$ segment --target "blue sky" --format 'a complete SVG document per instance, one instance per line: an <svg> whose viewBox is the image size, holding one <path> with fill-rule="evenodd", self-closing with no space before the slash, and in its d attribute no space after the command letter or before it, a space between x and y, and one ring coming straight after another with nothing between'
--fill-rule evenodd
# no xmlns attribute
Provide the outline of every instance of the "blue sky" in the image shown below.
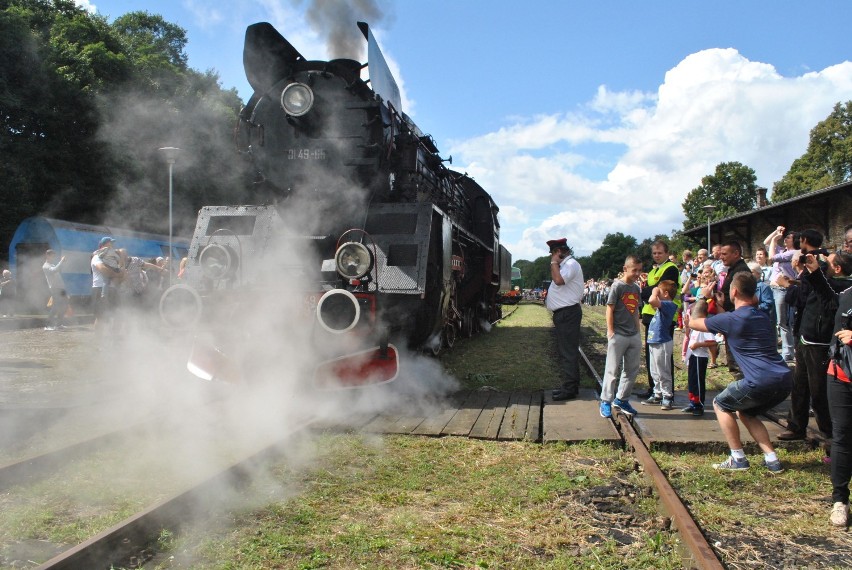
<svg viewBox="0 0 852 570"><path fill-rule="evenodd" d="M835 102L852 99L852 66L846 28L852 16L852 3L841 1L611 1L607 2L487 0L328 0L323 4L348 6L355 18L369 21L403 91L404 109L424 131L434 137L443 156L453 155L453 168L470 173L501 206L502 238L516 259L531 259L546 254L545 240L565 236L580 256L595 250L607 233L621 232L641 239L682 227L682 201L719 162L739 161L755 169L759 184L770 188L806 149L810 129L830 113ZM251 94L242 69L242 42L247 24L269 21L309 59L327 59L329 55L322 29L313 29L306 15L315 0L77 0L111 20L128 11L147 10L187 29L189 65L219 71L223 87L235 87L245 101ZM370 18L362 10L365 6L377 8Z"/></svg>

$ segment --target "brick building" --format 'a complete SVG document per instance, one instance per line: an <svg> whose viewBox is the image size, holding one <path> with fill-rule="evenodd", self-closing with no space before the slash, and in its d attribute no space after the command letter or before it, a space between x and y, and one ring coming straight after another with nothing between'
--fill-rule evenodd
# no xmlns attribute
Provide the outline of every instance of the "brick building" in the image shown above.
<svg viewBox="0 0 852 570"><path fill-rule="evenodd" d="M712 221L709 226L711 243L715 244L737 239L743 246L743 256L748 259L753 258L754 251L763 244L764 239L780 225L799 231L806 229L815 229L825 236L824 247L830 250L842 248L843 242L843 228L852 222L852 181L812 192L769 205L767 205L766 188L758 188L757 209ZM708 229L706 224L685 230L684 234L706 247Z"/></svg>

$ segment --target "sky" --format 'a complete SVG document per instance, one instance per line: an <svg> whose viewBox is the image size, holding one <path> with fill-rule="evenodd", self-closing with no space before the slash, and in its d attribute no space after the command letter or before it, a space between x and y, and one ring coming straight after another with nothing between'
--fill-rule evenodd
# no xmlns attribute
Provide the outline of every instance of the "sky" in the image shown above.
<svg viewBox="0 0 852 570"><path fill-rule="evenodd" d="M607 234L619 232L641 240L683 228L683 200L720 162L737 161L755 169L758 185L770 188L807 149L809 130L831 113L834 104L852 99L852 66L847 26L852 16L852 3L844 1L732 0L678 1L456 0L74 0L110 20L135 9L156 13L187 30L189 66L218 72L223 88L236 88L244 102L252 95L241 64L245 28L254 22L269 21L309 60L349 56L366 62L365 54L329 53L328 26L311 17L316 6L338 6L346 19L368 21L402 90L404 110L424 132L432 135L444 158L452 156L452 168L470 175L491 194L500 208L501 240L516 259L533 259L547 254L546 240L565 237L578 255L587 255L599 247Z"/></svg>

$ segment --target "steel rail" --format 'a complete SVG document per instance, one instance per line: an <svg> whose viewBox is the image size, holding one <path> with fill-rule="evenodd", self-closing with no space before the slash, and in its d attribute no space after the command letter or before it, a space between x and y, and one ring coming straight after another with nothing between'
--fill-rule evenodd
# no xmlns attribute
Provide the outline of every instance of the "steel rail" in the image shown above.
<svg viewBox="0 0 852 570"><path fill-rule="evenodd" d="M629 419L619 411L618 418L622 436L656 489L663 509L672 519L675 528L678 532L691 557L691 562L701 570L724 570L724 567L679 496L659 466ZM602 380L581 347L580 355L600 387Z"/></svg>
<svg viewBox="0 0 852 570"><path fill-rule="evenodd" d="M62 465L86 454L95 452L103 447L128 436L139 428L141 424L137 424L125 428L95 436L63 447L32 456L7 464L0 467L0 492L4 491L10 487L27 482L32 482L41 477L45 477L51 474Z"/></svg>
<svg viewBox="0 0 852 570"><path fill-rule="evenodd" d="M0 465L0 493L12 486L24 483L37 481L39 478L49 476L58 468L72 460L97 451L111 444L132 436L136 432L149 426L157 426L161 429L167 429L174 420L164 416L142 420L130 425L112 431L101 433L79 441L71 443L61 448L51 450L24 458L4 465ZM202 402L206 405L215 404L219 400L212 399Z"/></svg>
<svg viewBox="0 0 852 570"><path fill-rule="evenodd" d="M40 565L36 570L78 570L82 568L100 568L125 565L126 561L153 544L163 529L175 530L210 508L211 504L222 500L222 488L237 488L250 478L251 467L275 459L281 452L283 444L315 423L316 419L310 419L272 443L264 446L206 479L199 484L149 507Z"/></svg>

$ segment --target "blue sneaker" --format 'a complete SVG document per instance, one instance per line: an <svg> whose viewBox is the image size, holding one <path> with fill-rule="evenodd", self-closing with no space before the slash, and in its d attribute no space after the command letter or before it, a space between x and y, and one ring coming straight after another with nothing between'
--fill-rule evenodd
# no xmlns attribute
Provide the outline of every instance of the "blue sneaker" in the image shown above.
<svg viewBox="0 0 852 570"><path fill-rule="evenodd" d="M768 461L764 460L763 464L771 473L776 474L782 473L784 470L779 460Z"/></svg>
<svg viewBox="0 0 852 570"><path fill-rule="evenodd" d="M610 403L605 401L601 401L600 406L600 413L601 417L606 418L612 418L612 412Z"/></svg>
<svg viewBox="0 0 852 570"><path fill-rule="evenodd" d="M631 418L638 414L637 410L633 408L627 400L616 398L613 402L612 406L618 410L629 418Z"/></svg>
<svg viewBox="0 0 852 570"><path fill-rule="evenodd" d="M719 470L726 470L730 471L745 470L749 468L750 464L747 458L740 459L736 459L732 456L729 456L724 462L712 464L712 468Z"/></svg>

